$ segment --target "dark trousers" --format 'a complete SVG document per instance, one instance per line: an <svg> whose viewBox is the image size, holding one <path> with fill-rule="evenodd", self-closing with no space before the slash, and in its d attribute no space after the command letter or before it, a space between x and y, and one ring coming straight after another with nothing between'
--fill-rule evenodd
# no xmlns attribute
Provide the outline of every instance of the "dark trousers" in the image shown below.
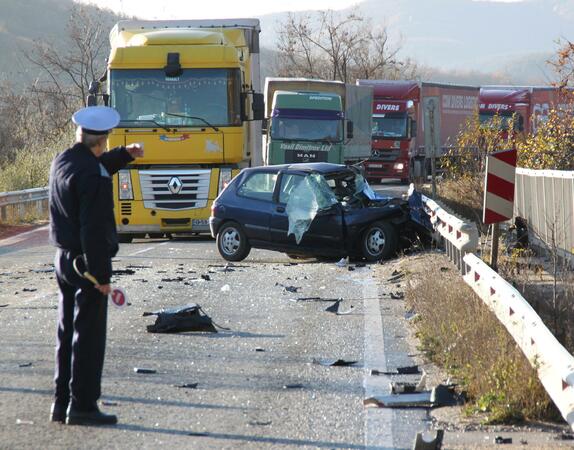
<svg viewBox="0 0 574 450"><path fill-rule="evenodd" d="M76 409L88 411L93 409L101 394L101 378L104 360L106 336L107 306L107 298L94 288L92 284L75 273L72 262L77 253L59 249L56 254L55 265L57 280L60 290L58 310L58 322L56 352L55 383L55 402L63 406L67 405L70 400Z"/></svg>

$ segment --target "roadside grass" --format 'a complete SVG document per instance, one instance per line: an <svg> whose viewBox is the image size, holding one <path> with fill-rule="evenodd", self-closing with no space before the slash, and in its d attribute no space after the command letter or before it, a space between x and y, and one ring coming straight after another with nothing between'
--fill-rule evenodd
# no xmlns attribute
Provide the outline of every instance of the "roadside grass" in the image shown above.
<svg viewBox="0 0 574 450"><path fill-rule="evenodd" d="M419 314L415 326L422 350L434 363L445 368L467 394L468 402L466 408L466 414L480 413L486 423L514 423L524 420L560 420L560 415L538 379L536 372L497 318L462 280L455 269L445 258L443 267L436 263L437 254L428 254L428 264L421 265L412 275L406 294L407 305Z"/></svg>
<svg viewBox="0 0 574 450"><path fill-rule="evenodd" d="M3 162L0 168L0 192L7 192L47 186L48 182L50 165L52 160L57 153L56 150L47 149L39 147L32 147L30 148L22 149L15 153L13 157Z"/></svg>

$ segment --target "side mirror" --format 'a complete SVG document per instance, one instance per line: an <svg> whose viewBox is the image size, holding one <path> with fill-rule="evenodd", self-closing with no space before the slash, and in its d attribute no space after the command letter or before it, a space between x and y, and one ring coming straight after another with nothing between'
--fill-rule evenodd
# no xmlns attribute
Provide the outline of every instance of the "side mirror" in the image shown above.
<svg viewBox="0 0 574 450"><path fill-rule="evenodd" d="M109 102L110 96L109 94L104 94L102 95L103 101L105 106L109 106Z"/></svg>
<svg viewBox="0 0 574 450"><path fill-rule="evenodd" d="M262 121L262 133L265 134L266 134L268 129L269 121L267 118L263 118Z"/></svg>
<svg viewBox="0 0 574 450"><path fill-rule="evenodd" d="M352 139L354 134L354 126L353 121L348 121L346 126L347 130L346 131L347 139Z"/></svg>
<svg viewBox="0 0 574 450"><path fill-rule="evenodd" d="M417 135L417 121L411 119L411 137L415 138Z"/></svg>
<svg viewBox="0 0 574 450"><path fill-rule="evenodd" d="M253 120L263 120L265 113L265 108L264 95L260 93L254 93L252 102Z"/></svg>
<svg viewBox="0 0 574 450"><path fill-rule="evenodd" d="M93 94L94 95L98 93L100 89L100 82L95 80L91 82L90 83L88 90L89 94Z"/></svg>
<svg viewBox="0 0 574 450"><path fill-rule="evenodd" d="M95 94L89 94L87 97L87 102L86 100L87 106L97 106L97 98Z"/></svg>

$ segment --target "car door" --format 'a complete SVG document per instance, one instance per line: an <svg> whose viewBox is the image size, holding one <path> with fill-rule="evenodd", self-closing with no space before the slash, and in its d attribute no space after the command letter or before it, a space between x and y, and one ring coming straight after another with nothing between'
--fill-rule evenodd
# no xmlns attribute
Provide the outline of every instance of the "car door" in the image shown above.
<svg viewBox="0 0 574 450"><path fill-rule="evenodd" d="M229 217L238 222L242 225L249 240L253 243L257 241L264 243L269 243L271 239L270 230L271 213L273 206L273 195L277 178L277 172L258 172L250 173L238 186L236 193L236 201L234 206L230 212Z"/></svg>
<svg viewBox="0 0 574 450"><path fill-rule="evenodd" d="M287 203L293 190L302 182L307 174L292 172L282 172L278 181L278 187L274 206L271 217L271 238L274 245L289 251L295 251L299 250L319 253L327 255L332 254L338 254L344 246L343 237L343 229L342 208L337 204L326 210L319 211L311 223L309 228L302 238L301 242L297 244L294 234L287 235L289 227L289 218L287 212Z"/></svg>

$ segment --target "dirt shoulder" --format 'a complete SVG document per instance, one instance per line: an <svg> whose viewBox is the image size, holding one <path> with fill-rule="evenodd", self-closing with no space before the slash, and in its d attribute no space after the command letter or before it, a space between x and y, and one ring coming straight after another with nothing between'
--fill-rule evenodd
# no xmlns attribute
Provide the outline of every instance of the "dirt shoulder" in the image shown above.
<svg viewBox="0 0 574 450"><path fill-rule="evenodd" d="M426 386L430 389L440 383L454 382L468 397L467 403L462 406L436 408L431 410L432 428L445 430L444 448L488 448L494 446L496 437L513 440L506 448L529 446L533 448L574 448L574 436L566 423L560 420L553 422L546 417L556 417L556 411L537 379L534 371L506 331L493 315L464 283L455 266L451 264L443 253L431 252L403 257L391 263L392 269L405 274L402 285L405 291L405 313L409 320L409 344L417 362L426 374Z"/></svg>

